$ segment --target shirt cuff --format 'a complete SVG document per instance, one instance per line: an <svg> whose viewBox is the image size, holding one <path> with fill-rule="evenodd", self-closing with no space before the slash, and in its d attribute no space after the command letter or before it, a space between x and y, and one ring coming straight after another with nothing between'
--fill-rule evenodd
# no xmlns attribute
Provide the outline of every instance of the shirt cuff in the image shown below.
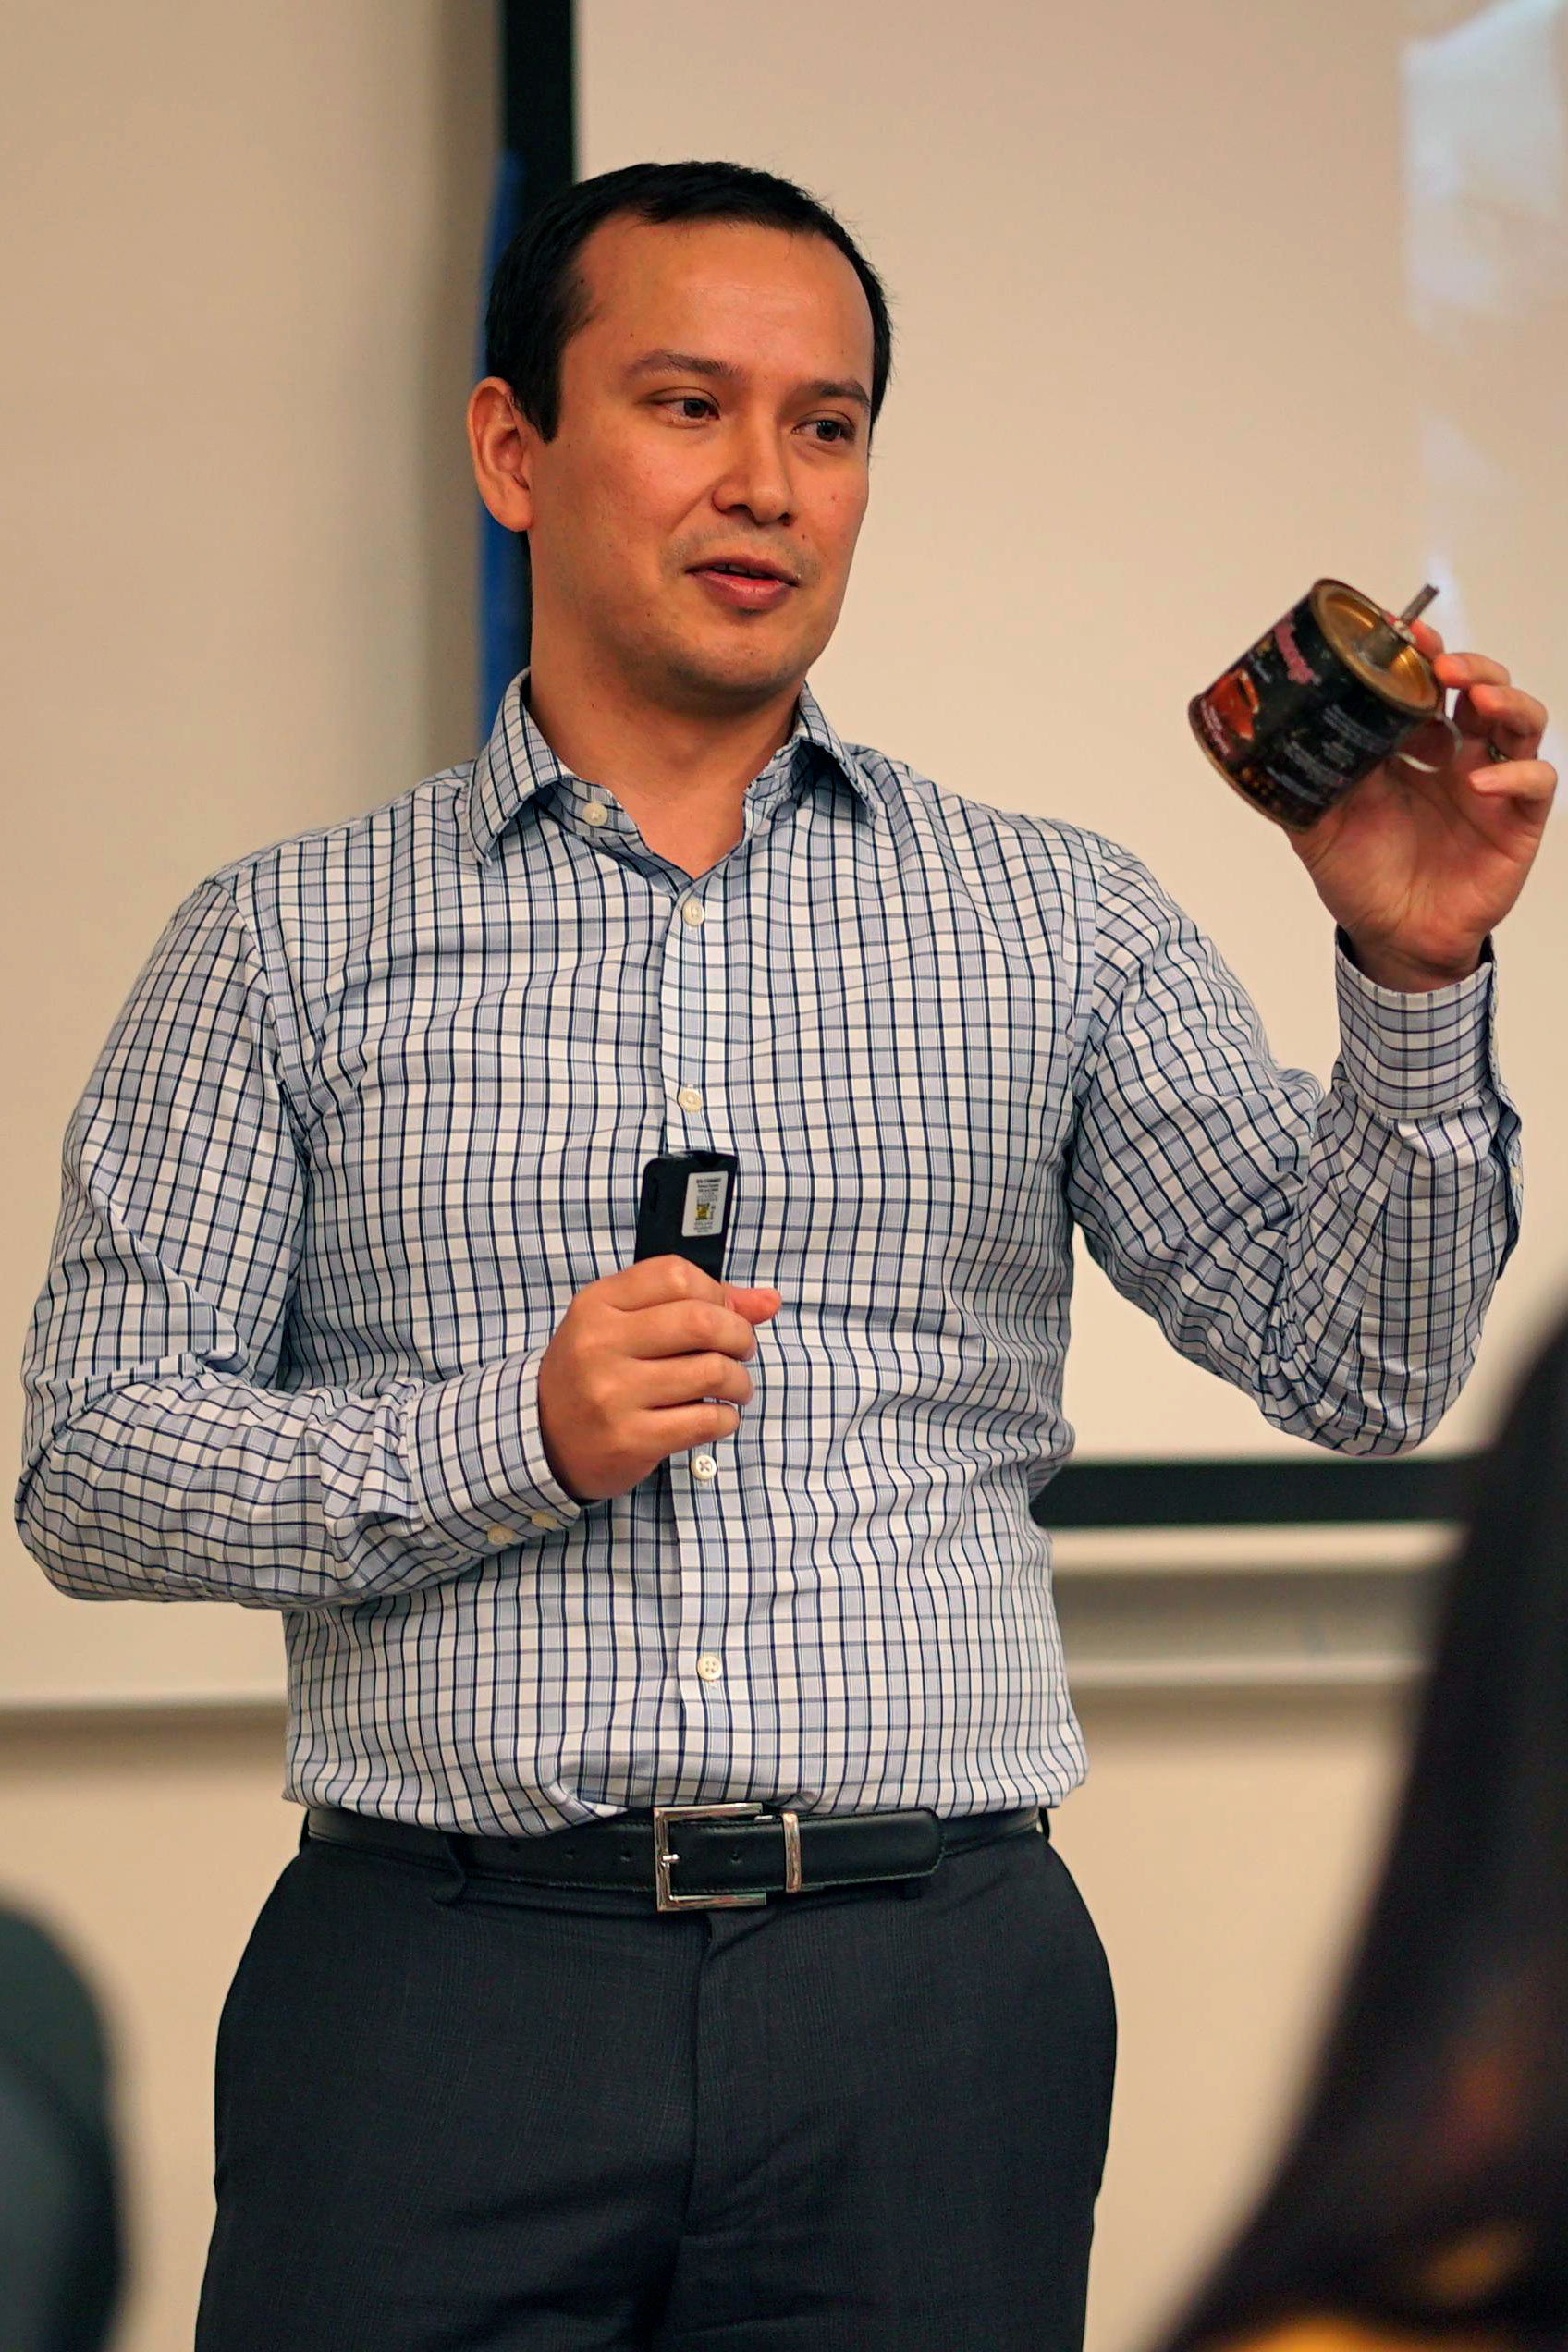
<svg viewBox="0 0 1568 2352"><path fill-rule="evenodd" d="M419 1548L442 1557L482 1558L530 1542L539 1542L581 1518L583 1509L559 1484L549 1468L538 1418L537 1378L543 1349L423 1387L403 1417L404 1452L416 1518L413 1537Z"/></svg>
<svg viewBox="0 0 1568 2352"><path fill-rule="evenodd" d="M1494 963L1489 938L1484 945L1477 971L1438 990L1406 993L1387 988L1371 980L1354 964L1342 931L1336 934L1336 974L1343 1070L1361 1102L1378 1119L1390 1123L1440 1118L1496 1088L1494 1023Z"/></svg>

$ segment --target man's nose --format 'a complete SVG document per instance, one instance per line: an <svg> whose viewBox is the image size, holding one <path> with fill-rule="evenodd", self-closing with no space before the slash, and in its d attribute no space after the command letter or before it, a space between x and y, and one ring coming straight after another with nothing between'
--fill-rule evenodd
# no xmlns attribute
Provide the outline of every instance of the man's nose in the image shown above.
<svg viewBox="0 0 1568 2352"><path fill-rule="evenodd" d="M726 512L743 507L758 523L773 524L789 520L792 510L792 492L785 456L777 429L761 423L739 430L728 454L729 460L714 491L716 503Z"/></svg>

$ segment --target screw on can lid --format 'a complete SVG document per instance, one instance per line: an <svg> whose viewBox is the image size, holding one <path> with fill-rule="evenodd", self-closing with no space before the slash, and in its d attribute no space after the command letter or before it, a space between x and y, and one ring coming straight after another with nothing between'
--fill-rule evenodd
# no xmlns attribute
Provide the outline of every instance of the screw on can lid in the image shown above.
<svg viewBox="0 0 1568 2352"><path fill-rule="evenodd" d="M1395 620L1385 618L1368 639L1363 650L1366 658L1381 667L1394 660L1400 643L1410 644L1415 643L1410 624L1425 611L1439 592L1436 583L1427 583Z"/></svg>
<svg viewBox="0 0 1568 2352"><path fill-rule="evenodd" d="M1442 708L1442 692L1431 666L1416 645L1408 625L1439 592L1434 586L1424 589L1396 622L1370 598L1340 580L1322 579L1310 591L1311 608L1337 656L1383 700L1415 718L1434 716Z"/></svg>

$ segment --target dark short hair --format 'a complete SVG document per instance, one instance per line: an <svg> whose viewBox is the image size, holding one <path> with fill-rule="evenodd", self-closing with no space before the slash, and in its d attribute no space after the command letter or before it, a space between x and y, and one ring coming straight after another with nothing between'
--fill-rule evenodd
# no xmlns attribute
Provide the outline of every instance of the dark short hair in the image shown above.
<svg viewBox="0 0 1568 2352"><path fill-rule="evenodd" d="M891 372L891 323L883 283L843 225L819 202L789 179L729 162L639 163L573 184L547 200L526 222L502 253L491 284L486 320L486 372L508 383L519 408L547 442L560 427L561 361L567 344L588 320L590 296L576 262L594 229L611 217L629 215L656 224L704 221L736 222L821 237L837 248L853 266L871 309L874 340L871 422L874 427Z"/></svg>

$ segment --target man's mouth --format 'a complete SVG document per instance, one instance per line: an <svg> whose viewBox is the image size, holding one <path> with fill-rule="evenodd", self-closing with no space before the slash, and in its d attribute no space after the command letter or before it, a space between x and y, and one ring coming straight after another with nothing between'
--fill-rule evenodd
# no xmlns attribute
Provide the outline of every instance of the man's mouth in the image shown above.
<svg viewBox="0 0 1568 2352"><path fill-rule="evenodd" d="M709 573L742 578L777 581L788 585L797 584L793 576L778 566L768 562L743 558L717 558L691 569L695 572Z"/></svg>
<svg viewBox="0 0 1568 2352"><path fill-rule="evenodd" d="M775 609L793 592L796 582L778 569L737 558L721 558L692 569L691 573L715 599L735 613L765 613Z"/></svg>

